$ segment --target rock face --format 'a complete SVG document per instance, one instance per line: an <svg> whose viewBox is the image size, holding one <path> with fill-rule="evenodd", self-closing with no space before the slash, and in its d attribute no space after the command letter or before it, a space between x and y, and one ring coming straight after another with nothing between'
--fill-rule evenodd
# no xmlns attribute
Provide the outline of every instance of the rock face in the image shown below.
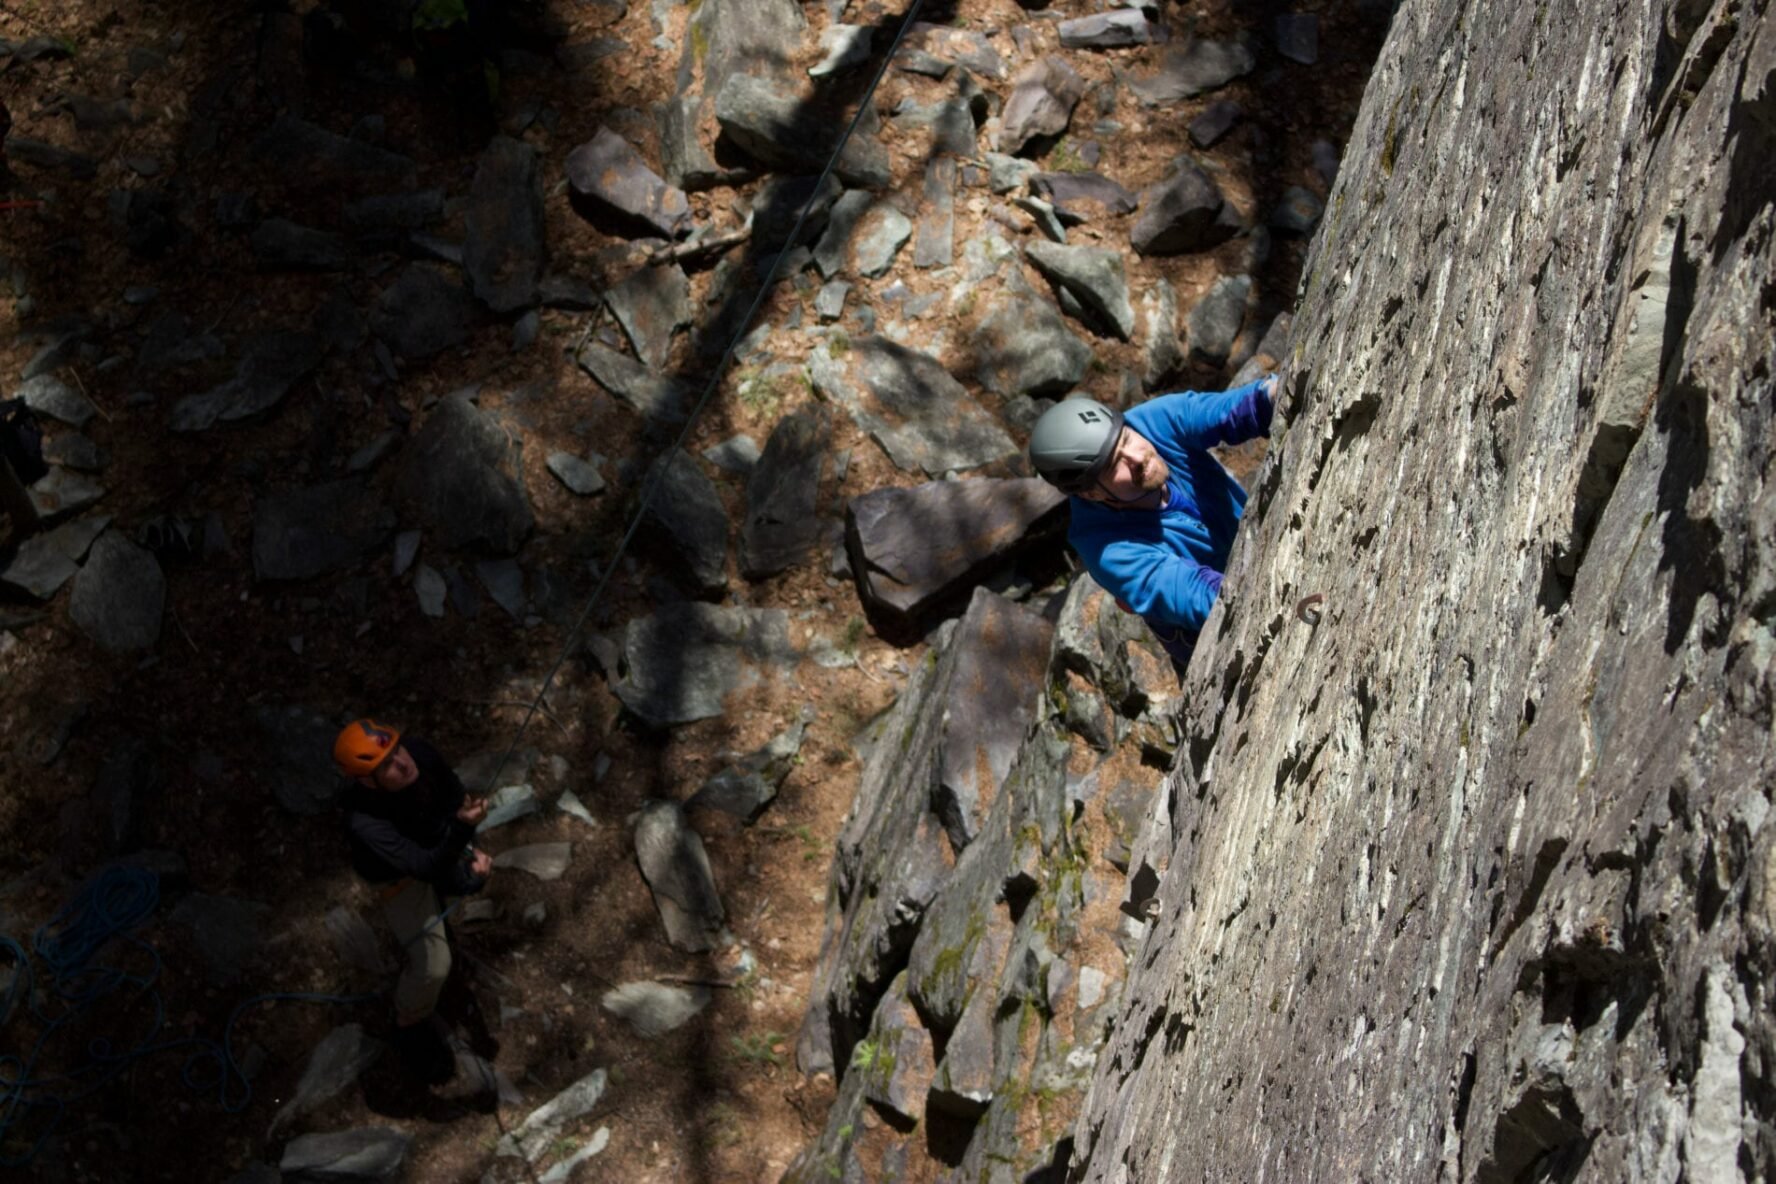
<svg viewBox="0 0 1776 1184"><path fill-rule="evenodd" d="M1152 922L1132 961L1126 1001L1076 1129L1071 1181L1106 1181L1202 1179L1637 1180L1768 1178L1776 1165L1767 1065L1776 1054L1776 830L1770 819L1776 538L1772 453L1769 173L1776 102L1776 31L1763 9L1732 21L1679 2L1625 8L1586 0L1550 23L1521 5L1408 4L1396 15L1307 266L1272 449L1183 691L1181 758L1146 825L1166 833ZM1309 593L1325 596L1317 626L1293 611Z"/></svg>

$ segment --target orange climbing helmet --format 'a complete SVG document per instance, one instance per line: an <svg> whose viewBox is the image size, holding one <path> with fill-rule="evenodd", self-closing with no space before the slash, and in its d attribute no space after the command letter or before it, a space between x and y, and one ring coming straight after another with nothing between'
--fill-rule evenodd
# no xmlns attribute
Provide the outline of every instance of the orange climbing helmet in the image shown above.
<svg viewBox="0 0 1776 1184"><path fill-rule="evenodd" d="M398 745L401 733L398 729L367 718L354 720L340 732L333 745L333 759L343 773L350 777L370 776L393 752Z"/></svg>

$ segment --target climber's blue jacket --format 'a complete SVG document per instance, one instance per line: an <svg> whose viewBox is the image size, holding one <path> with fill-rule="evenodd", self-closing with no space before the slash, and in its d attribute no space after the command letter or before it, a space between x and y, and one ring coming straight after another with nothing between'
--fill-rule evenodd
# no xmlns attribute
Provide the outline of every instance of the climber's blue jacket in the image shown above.
<svg viewBox="0 0 1776 1184"><path fill-rule="evenodd" d="M1069 540L1096 581L1147 621L1175 659L1185 661L1215 601L1246 499L1245 492L1206 449L1268 435L1273 402L1261 379L1222 393L1181 392L1157 397L1125 412L1125 424L1150 442L1170 467L1167 504L1161 509L1116 509L1072 496Z"/></svg>

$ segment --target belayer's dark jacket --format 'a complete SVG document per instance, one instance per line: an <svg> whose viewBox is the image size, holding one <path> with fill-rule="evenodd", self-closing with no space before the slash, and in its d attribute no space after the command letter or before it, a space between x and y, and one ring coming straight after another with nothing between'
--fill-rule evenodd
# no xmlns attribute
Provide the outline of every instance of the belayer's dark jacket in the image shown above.
<svg viewBox="0 0 1776 1184"><path fill-rule="evenodd" d="M390 791L353 783L342 798L354 870L370 883L385 884L412 877L431 884L441 895L454 896L479 891L485 880L470 873L465 855L476 830L455 816L468 796L460 780L438 751L425 741L403 737L400 741L418 767L418 778L406 788Z"/></svg>

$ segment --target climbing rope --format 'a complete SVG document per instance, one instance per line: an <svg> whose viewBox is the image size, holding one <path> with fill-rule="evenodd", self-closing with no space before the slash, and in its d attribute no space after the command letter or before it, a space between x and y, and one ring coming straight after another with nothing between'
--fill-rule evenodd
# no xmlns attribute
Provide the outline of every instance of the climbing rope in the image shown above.
<svg viewBox="0 0 1776 1184"><path fill-rule="evenodd" d="M834 171L844 149L872 103L875 92L923 4L923 0L912 0L895 36L801 210L782 249L777 252L744 318L740 321L685 424L666 452L683 446L713 395L764 301L778 279L782 264L799 238L812 209ZM636 511L609 562L603 565L597 584L574 623L564 643L482 791L484 797L497 786L499 776L536 715L554 681L644 519L662 477L657 465L647 475Z"/></svg>
<svg viewBox="0 0 1776 1184"><path fill-rule="evenodd" d="M240 1113L251 1101L252 1089L233 1049L235 1024L250 1009L274 1001L357 1003L376 999L375 994L343 995L299 992L264 993L244 1000L231 1011L220 1041L194 1036L163 1037L167 1014L157 986L163 964L156 948L131 933L152 915L159 902L159 878L146 868L113 866L98 873L34 933L29 954L17 939L0 934L0 969L10 963L11 977L0 1005L0 1032L8 1029L17 1015L28 1014L40 1028L28 1052L0 1054L0 1167L24 1167L34 1161L71 1106L99 1091L143 1058L174 1050L187 1052L180 1078L199 1094L214 1095L224 1113ZM114 938L142 957L146 970L134 970L94 960ZM85 1044L74 1066L52 1074L41 1068L49 1054L84 1035ZM27 1120L37 1117L35 1134L27 1130ZM45 971L40 983L35 966ZM28 1150L12 1151L22 1142Z"/></svg>

